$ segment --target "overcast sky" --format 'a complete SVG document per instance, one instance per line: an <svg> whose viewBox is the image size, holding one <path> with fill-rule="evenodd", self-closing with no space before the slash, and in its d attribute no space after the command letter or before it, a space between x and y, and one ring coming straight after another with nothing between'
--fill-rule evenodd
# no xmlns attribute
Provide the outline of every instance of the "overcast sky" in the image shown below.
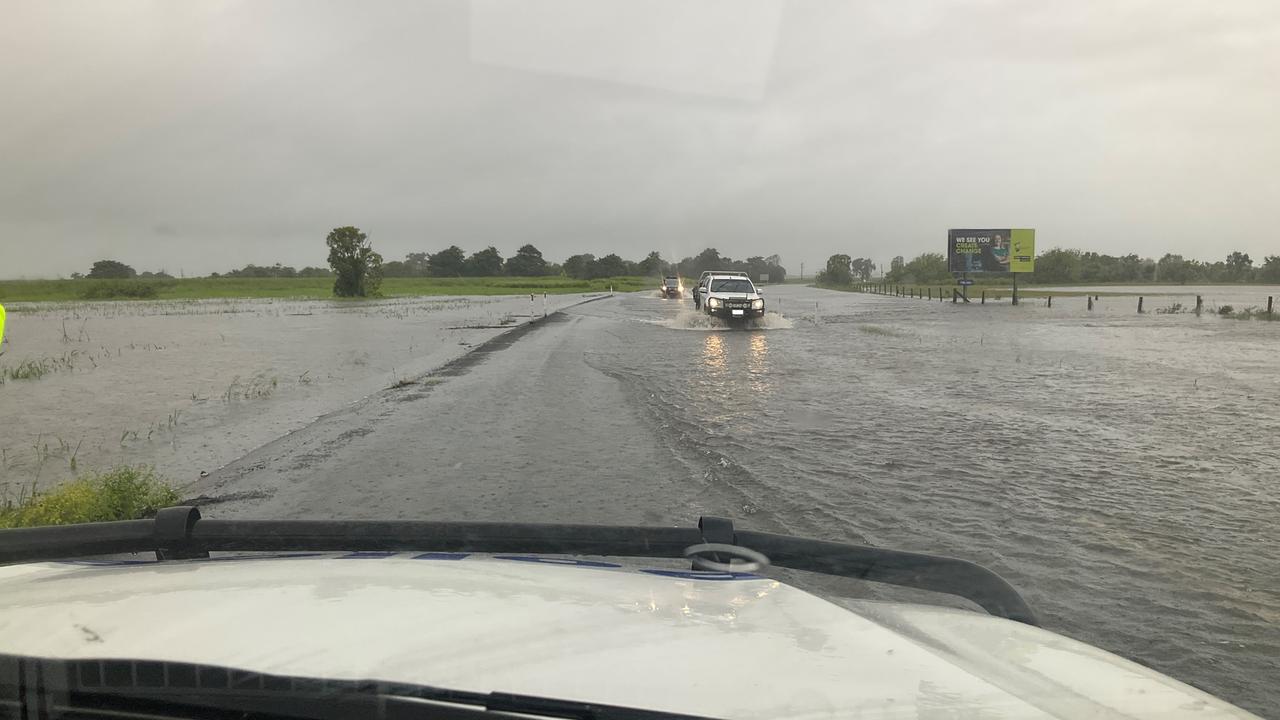
<svg viewBox="0 0 1280 720"><path fill-rule="evenodd" d="M711 245L732 258L779 253L790 272L811 271L835 251L885 262L893 256L943 250L948 227L1035 227L1039 246L1218 259L1237 248L1259 260L1280 250L1280 2L1265 0L1026 2L852 2L848 0L443 0L432 2L5 0L0 12L0 277L65 276L109 256L143 269L200 274L251 264L323 265L326 231L341 224L361 226L387 260L457 244L469 252L493 244L506 255L530 241L556 262L579 251L638 259L652 249L677 260Z"/></svg>

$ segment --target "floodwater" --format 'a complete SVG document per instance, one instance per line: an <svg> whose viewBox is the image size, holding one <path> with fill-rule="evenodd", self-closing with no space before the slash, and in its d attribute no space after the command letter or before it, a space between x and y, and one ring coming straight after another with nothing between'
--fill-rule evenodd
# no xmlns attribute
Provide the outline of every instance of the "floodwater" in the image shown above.
<svg viewBox="0 0 1280 720"><path fill-rule="evenodd" d="M82 472L121 464L148 463L177 482L188 482L277 437L297 429L325 413L464 354L472 346L530 318L581 300L579 296L537 296L533 302L528 296L420 298L357 302L278 300L235 300L10 304L1 367L15 368L27 360L43 364L49 371L37 379L10 379L0 386L0 416L6 420L0 439L0 501L51 486Z"/></svg>
<svg viewBox="0 0 1280 720"><path fill-rule="evenodd" d="M1036 292L1036 297L1022 296L1019 304L1051 310L1054 317L1078 317L1117 316L1137 314L1138 300L1142 297L1144 313L1156 314L1194 314L1197 298L1202 301L1202 313L1215 313L1228 306L1235 311L1251 309L1261 312L1266 310L1269 299L1273 300L1275 312L1280 316L1280 285L1137 285L1057 286L1037 285L1022 287L1022 292ZM974 286L968 292L970 304L1010 304L1009 288L997 289ZM919 286L918 290L927 295L923 302L939 302L939 293L945 295L945 302L951 302L951 288ZM1040 294L1064 293L1052 298L1052 307L1049 299ZM904 286L904 292L909 292L915 286ZM1091 305L1087 294L1095 295Z"/></svg>
<svg viewBox="0 0 1280 720"><path fill-rule="evenodd" d="M708 481L737 498L740 518L802 534L964 557L994 568L1022 590L1047 627L1128 656L1269 717L1280 702L1280 425L1280 322L1231 320L1190 314L1137 313L1124 298L1103 298L1093 312L1064 304L968 305L783 287L766 294L795 324L791 331L662 335L661 329L628 320L674 311L636 301L586 306L582 312L606 313L628 328L628 341L594 355L590 363L624 383L662 426L667 448L690 458ZM659 343L680 344L681 351L647 355L629 350Z"/></svg>
<svg viewBox="0 0 1280 720"><path fill-rule="evenodd" d="M1032 286L1028 289L1040 291L1053 291L1109 293L1123 293L1127 295L1152 297L1157 303L1154 307L1166 306L1171 302L1180 302L1189 308L1193 308L1197 296L1201 297L1206 307L1215 309L1225 305L1231 305L1236 309L1251 307L1265 309L1269 297L1280 300L1280 285L1256 285L1228 284L1224 285L1148 285L1050 286Z"/></svg>
<svg viewBox="0 0 1280 720"><path fill-rule="evenodd" d="M124 326L142 342L193 346L199 350L169 361L168 350L133 350L151 375L103 376L64 395L60 384L95 377L96 369L50 376L23 386L24 403L56 391L40 427L74 422L109 397L119 413L157 393L205 396L214 436L266 417L289 417L295 431L223 465L185 489L214 517L409 518L688 525L701 513L732 517L743 527L963 557L993 568L1020 589L1048 628L1120 653L1267 717L1280 703L1280 503L1275 492L1280 470L1280 322L1229 320L1209 314L1134 312L1127 299L1103 298L1091 313L1077 297L1071 303L961 304L779 286L764 290L772 313L754 327L729 329L691 312L690 304L639 292L577 305L433 372L441 339L453 341L444 327L432 311L334 306L274 304L224 315L128 317ZM333 393L299 403L316 389L295 384L264 397L219 401L231 368L244 379L268 371L283 380L311 369ZM186 452L195 458L177 477L188 478L214 456L180 430L176 446L161 448L172 468ZM394 365L410 383L378 392L346 387L349 378L383 389ZM205 377L203 353L225 353L216 378ZM21 405L13 399L17 381L0 388L7 418ZM88 321L95 343L109 325L100 313ZM56 333L53 348L61 347L59 314L41 311ZM206 324L199 334L183 330L184 318Z"/></svg>

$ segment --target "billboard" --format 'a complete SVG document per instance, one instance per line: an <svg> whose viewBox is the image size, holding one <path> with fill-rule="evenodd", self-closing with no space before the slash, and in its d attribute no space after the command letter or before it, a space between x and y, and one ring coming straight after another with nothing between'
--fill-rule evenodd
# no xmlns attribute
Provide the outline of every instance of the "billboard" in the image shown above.
<svg viewBox="0 0 1280 720"><path fill-rule="evenodd" d="M1009 272L1034 272L1035 234L1034 229L952 229L948 231L948 271L955 273Z"/></svg>

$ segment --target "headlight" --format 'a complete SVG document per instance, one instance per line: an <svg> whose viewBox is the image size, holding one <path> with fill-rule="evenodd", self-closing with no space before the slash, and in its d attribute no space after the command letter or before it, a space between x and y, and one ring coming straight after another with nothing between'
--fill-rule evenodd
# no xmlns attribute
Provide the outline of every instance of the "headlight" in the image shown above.
<svg viewBox="0 0 1280 720"><path fill-rule="evenodd" d="M710 298L708 301L708 307L719 307L721 304L721 300L717 298Z"/></svg>
<svg viewBox="0 0 1280 720"><path fill-rule="evenodd" d="M763 309L764 305L763 299L759 298L752 300L751 305L753 309Z"/></svg>

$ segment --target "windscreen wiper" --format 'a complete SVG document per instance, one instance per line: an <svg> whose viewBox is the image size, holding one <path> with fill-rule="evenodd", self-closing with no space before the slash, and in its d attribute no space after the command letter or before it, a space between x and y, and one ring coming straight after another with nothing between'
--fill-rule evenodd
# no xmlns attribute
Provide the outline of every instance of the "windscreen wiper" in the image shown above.
<svg viewBox="0 0 1280 720"><path fill-rule="evenodd" d="M496 553L527 553L664 558L688 557L694 546L711 546L748 556L761 557L774 566L927 590L966 598L996 616L1038 626L1034 613L1013 586L991 570L972 562L948 557L735 529L731 520L703 516L695 528L559 524L398 521L271 521L202 519L196 507L174 507L160 510L154 519L0 530L0 563L57 560L120 553L154 552L159 560L206 557L210 551L430 551Z"/></svg>
<svg viewBox="0 0 1280 720"><path fill-rule="evenodd" d="M118 659L59 659L0 654L0 716L41 718L82 717L127 718L249 717L265 719L346 720L354 717L384 720L463 719L504 717L559 718L574 720L709 720L702 716L509 693L463 691L418 684L363 680L341 680L260 673L206 664Z"/></svg>

